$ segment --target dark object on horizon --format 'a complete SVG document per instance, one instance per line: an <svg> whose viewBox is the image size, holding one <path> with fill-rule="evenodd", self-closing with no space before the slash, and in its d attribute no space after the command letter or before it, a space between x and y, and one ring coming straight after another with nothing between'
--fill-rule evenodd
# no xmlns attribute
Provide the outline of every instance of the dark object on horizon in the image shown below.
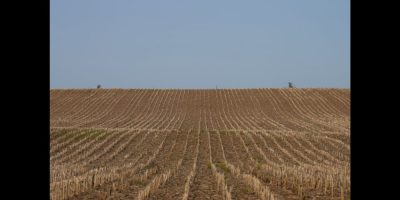
<svg viewBox="0 0 400 200"><path fill-rule="evenodd" d="M292 82L287 83L289 84L289 88L294 88L294 86Z"/></svg>
<svg viewBox="0 0 400 200"><path fill-rule="evenodd" d="M99 83L97 86L97 89L100 89L101 87L101 85Z"/></svg>

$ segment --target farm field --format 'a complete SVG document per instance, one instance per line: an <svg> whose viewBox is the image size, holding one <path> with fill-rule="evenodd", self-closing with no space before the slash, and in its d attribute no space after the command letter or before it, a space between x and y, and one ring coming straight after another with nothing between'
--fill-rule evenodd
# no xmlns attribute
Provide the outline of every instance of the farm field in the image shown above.
<svg viewBox="0 0 400 200"><path fill-rule="evenodd" d="M52 200L69 199L248 199L276 200L285 199L350 199L350 89L288 89L109 89L50 89L50 196Z"/></svg>

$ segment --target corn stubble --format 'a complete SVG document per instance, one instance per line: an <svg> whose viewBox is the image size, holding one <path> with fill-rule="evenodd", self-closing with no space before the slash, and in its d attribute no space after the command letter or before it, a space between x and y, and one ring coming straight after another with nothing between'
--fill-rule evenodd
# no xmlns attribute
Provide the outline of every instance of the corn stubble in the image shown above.
<svg viewBox="0 0 400 200"><path fill-rule="evenodd" d="M65 90L50 90L50 198L54 200L75 199L222 199L257 199L268 200L291 199L350 199L350 147L349 143L350 129L349 121L350 91L345 89L228 89L206 90L148 89L103 89L99 90L83 89L69 89Z"/></svg>

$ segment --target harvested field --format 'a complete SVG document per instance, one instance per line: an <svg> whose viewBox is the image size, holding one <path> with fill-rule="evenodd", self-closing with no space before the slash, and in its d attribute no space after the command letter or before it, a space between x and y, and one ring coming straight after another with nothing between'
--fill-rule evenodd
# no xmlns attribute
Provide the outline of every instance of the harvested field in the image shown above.
<svg viewBox="0 0 400 200"><path fill-rule="evenodd" d="M350 90L346 89L213 89L207 90L145 89L54 89L50 91L50 195L52 200L69 199L259 199L265 200L293 199L350 199Z"/></svg>

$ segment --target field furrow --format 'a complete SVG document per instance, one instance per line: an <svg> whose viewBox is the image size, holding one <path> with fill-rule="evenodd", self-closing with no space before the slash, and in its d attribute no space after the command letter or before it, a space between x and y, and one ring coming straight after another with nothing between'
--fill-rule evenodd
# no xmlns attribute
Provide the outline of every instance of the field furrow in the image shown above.
<svg viewBox="0 0 400 200"><path fill-rule="evenodd" d="M105 199L109 200L148 199L177 199L188 200L199 199L232 200L236 199L289 200L314 199L318 200L339 199L350 199L350 91L346 89L270 89L261 88L257 89L72 89L50 90L50 200Z"/></svg>

